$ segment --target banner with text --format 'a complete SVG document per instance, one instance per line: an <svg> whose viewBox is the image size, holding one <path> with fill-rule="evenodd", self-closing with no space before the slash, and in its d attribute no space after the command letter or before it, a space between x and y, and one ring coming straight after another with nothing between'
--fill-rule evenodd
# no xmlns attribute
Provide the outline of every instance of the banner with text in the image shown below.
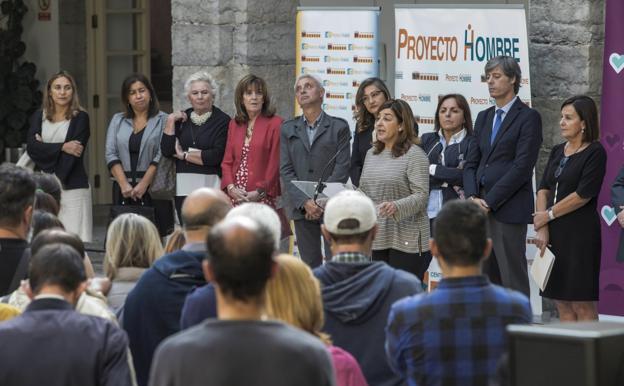
<svg viewBox="0 0 624 386"><path fill-rule="evenodd" d="M418 120L421 134L433 131L435 110L437 106L438 97L450 93L458 93L465 96L471 107L472 118L476 119L477 113L495 104L490 97L484 76L484 66L490 58L500 55L508 55L517 59L522 71L522 78L519 96L526 104L531 105L528 42L524 8L515 6L479 6L462 8L439 6L396 6L395 13L395 96L408 102Z"/></svg>
<svg viewBox="0 0 624 386"><path fill-rule="evenodd" d="M607 153L607 166L603 186L598 201L601 216L602 248L599 312L603 314L607 314L624 316L624 240L620 240L624 233L616 217L616 212L612 206L611 197L611 187L619 171L624 165L624 125L621 113L624 97L624 24L622 20L624 16L624 2L620 0L607 0L605 14L605 37L601 113L601 141Z"/></svg>
<svg viewBox="0 0 624 386"><path fill-rule="evenodd" d="M313 75L320 79L325 89L323 108L328 114L342 118L348 121L352 130L356 129L353 114L355 106L355 95L361 81L370 77L377 77L379 73L379 55L378 51L379 29L379 7L367 7L365 8L302 8L298 10L296 20L296 77L305 74ZM295 100L295 115L301 115L301 110Z"/></svg>

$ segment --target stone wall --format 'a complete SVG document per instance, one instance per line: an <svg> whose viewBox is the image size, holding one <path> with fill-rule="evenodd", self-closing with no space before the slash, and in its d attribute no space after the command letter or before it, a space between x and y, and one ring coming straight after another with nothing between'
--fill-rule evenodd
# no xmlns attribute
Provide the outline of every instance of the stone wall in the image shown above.
<svg viewBox="0 0 624 386"><path fill-rule="evenodd" d="M564 141L559 131L560 105L567 97L578 94L587 94L600 103L602 75L602 67L604 40L604 0L532 0L529 4L529 49L531 68L532 92L532 100L534 107L542 114L544 139L537 170L540 177L546 163L551 147Z"/></svg>
<svg viewBox="0 0 624 386"><path fill-rule="evenodd" d="M292 115L294 107L292 85L295 74L294 44L295 16L297 0L172 0L172 39L173 87L174 109L179 109L189 106L183 88L185 79L195 71L206 70L214 76L219 86L218 95L214 104L229 114L234 114L234 90L239 79L250 72L264 78L267 82L279 115L287 118Z"/></svg>

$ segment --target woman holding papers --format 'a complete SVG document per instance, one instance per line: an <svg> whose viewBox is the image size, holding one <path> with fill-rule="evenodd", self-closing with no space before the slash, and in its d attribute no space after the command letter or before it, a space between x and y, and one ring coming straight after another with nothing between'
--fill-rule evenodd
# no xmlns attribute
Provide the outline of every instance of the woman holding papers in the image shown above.
<svg viewBox="0 0 624 386"><path fill-rule="evenodd" d="M161 237L167 235L173 228L173 209L170 200L157 200L151 198L148 189L156 174L158 164L161 158L160 141L167 114L159 110L159 104L153 86L147 77L142 74L132 74L125 79L122 84L121 96L123 111L115 114L111 120L107 131L105 156L107 164L113 178L113 204L150 206L154 208L155 220Z"/></svg>
<svg viewBox="0 0 624 386"><path fill-rule="evenodd" d="M174 112L168 116L161 143L162 155L176 158L176 191L175 204L179 219L182 224L181 212L182 204L186 196L196 189L202 187L220 188L221 164L225 150L227 135L227 129L230 117L212 104L217 96L217 85L211 75L206 72L201 71L193 74L186 80L184 88L191 107L183 111Z"/></svg>
<svg viewBox="0 0 624 386"><path fill-rule="evenodd" d="M415 134L413 114L408 104L402 100L389 100L381 106L375 127L377 135L372 148L367 152L360 182L360 190L370 197L377 206L379 231L373 243L372 259L385 261L392 266L415 274L422 280L431 260L429 249L429 222L427 214L427 207L429 191L429 163L426 155L420 147L415 145L417 139Z"/></svg>
<svg viewBox="0 0 624 386"><path fill-rule="evenodd" d="M562 104L560 126L562 135L567 141L553 147L537 193L534 225L537 232L536 243L543 253L548 246L553 252L555 260L550 277L542 295L555 300L561 321L595 320L598 316L595 303L598 299L601 246L601 236L599 219L597 211L597 199L605 173L606 161L606 153L599 141L598 113L595 102L587 96L576 96L568 99Z"/></svg>

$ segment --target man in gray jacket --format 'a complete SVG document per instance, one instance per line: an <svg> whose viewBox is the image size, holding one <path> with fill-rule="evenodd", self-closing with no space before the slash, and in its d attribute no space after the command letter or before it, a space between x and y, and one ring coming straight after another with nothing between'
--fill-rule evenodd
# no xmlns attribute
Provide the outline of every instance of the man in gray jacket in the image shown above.
<svg viewBox="0 0 624 386"><path fill-rule="evenodd" d="M320 225L323 212L322 208L294 185L293 180L305 181L346 182L349 176L351 132L347 122L343 119L326 114L322 109L323 98L325 91L320 81L311 75L306 74L299 76L295 84L295 93L297 101L303 111L303 115L284 122L281 129L281 148L280 173L291 218L295 224L295 231L300 255L305 262L313 268L322 264L323 256L321 250L321 234ZM329 248L327 242L325 251L329 256Z"/></svg>

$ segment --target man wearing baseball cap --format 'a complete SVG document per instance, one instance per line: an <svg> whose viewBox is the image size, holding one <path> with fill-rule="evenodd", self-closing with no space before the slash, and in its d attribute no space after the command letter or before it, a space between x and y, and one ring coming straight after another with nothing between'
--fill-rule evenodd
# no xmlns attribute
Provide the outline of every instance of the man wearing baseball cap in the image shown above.
<svg viewBox="0 0 624 386"><path fill-rule="evenodd" d="M384 348L385 334L384 330L391 305L397 300L422 291L422 286L417 277L407 272L390 267L384 262L371 260L371 247L377 231L377 219L375 206L367 196L355 191L343 191L330 199L325 208L322 229L323 236L330 242L332 260L315 269L314 273L321 283L325 317L325 325L323 330L331 335L334 344L350 352L358 361L369 384L385 386L402 384L402 379L393 373L386 360Z"/></svg>

